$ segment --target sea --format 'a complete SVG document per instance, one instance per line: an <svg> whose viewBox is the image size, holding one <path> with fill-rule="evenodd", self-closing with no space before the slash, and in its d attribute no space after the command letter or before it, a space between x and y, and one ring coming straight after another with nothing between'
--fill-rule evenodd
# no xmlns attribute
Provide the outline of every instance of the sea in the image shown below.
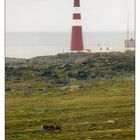
<svg viewBox="0 0 140 140"><path fill-rule="evenodd" d="M19 58L30 58L38 56L55 55L59 53L65 53L70 52L71 37L71 33L69 32L6 32L6 39L5 43L6 57ZM85 50L89 50L94 53L94 52L119 51L125 51L126 49L123 41L127 39L127 33L125 32L83 32L83 38L84 46ZM133 39L135 38L135 34L134 32L130 32L128 37Z"/></svg>

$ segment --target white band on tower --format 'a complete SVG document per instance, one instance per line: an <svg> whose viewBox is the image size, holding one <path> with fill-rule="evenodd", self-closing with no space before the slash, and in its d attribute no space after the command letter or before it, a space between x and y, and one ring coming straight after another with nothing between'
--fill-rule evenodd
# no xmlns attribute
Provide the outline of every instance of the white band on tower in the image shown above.
<svg viewBox="0 0 140 140"><path fill-rule="evenodd" d="M73 13L80 13L81 10L80 7L74 7L73 9Z"/></svg>
<svg viewBox="0 0 140 140"><path fill-rule="evenodd" d="M76 20L78 19L73 19L73 21L72 25L75 26L81 26L82 24L81 20L80 19Z"/></svg>

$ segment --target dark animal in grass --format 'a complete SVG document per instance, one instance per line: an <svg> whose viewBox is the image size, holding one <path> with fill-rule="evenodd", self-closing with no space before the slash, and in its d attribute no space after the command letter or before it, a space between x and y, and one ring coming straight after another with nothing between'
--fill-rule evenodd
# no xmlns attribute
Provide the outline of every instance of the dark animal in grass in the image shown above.
<svg viewBox="0 0 140 140"><path fill-rule="evenodd" d="M43 124L42 129L50 131L59 130L61 130L60 126L48 125L44 125Z"/></svg>
<svg viewBox="0 0 140 140"><path fill-rule="evenodd" d="M59 124L52 125L44 124L46 125L42 125L42 135L43 135L47 132L49 131L62 130L60 126L57 125Z"/></svg>

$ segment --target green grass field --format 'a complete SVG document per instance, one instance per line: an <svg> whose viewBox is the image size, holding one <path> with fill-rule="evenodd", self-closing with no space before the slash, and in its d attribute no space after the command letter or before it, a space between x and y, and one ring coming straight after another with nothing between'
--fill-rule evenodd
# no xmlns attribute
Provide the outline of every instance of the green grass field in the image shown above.
<svg viewBox="0 0 140 140"><path fill-rule="evenodd" d="M135 138L135 60L135 52L129 51L123 53L119 52L105 53L75 53L59 54L55 56L45 56L28 59L22 62L17 59L11 59L9 58L6 64L6 140L134 140ZM50 125L55 126L56 122L63 130L48 131L43 133L41 126L46 125Z"/></svg>
<svg viewBox="0 0 140 140"><path fill-rule="evenodd" d="M54 91L46 93L34 93L30 95L26 95L17 93L7 93L6 96L6 140L135 140L135 109L134 80L120 80L117 76L114 80L117 82L110 82L107 80L98 80L96 86L92 86L92 81L87 80L86 84L90 83L91 87L83 88L78 90L61 92L62 91ZM59 131L49 131L42 135L42 131L41 126L44 124L48 124L53 125L56 121L63 129Z"/></svg>

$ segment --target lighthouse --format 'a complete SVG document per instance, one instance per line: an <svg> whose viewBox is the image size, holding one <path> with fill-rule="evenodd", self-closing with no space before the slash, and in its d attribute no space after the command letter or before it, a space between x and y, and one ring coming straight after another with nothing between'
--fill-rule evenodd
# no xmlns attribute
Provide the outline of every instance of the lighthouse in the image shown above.
<svg viewBox="0 0 140 140"><path fill-rule="evenodd" d="M73 18L72 32L71 35L71 51L79 52L84 50L83 39L82 29L81 20L80 5L80 0L74 0L73 9L74 7Z"/></svg>

